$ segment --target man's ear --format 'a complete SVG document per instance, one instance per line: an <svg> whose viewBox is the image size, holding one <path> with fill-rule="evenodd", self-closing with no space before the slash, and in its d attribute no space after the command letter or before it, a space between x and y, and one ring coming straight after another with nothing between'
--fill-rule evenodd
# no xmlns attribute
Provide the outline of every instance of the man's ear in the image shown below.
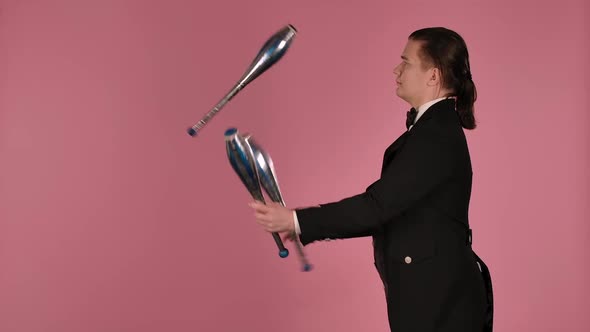
<svg viewBox="0 0 590 332"><path fill-rule="evenodd" d="M441 84L441 72L438 68L434 67L430 69L430 77L428 81L428 85L431 86L435 86Z"/></svg>

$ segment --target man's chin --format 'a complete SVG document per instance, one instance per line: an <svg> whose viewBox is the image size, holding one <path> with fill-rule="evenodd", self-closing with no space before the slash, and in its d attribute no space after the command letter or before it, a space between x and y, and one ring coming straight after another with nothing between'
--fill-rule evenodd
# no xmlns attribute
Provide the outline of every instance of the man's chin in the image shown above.
<svg viewBox="0 0 590 332"><path fill-rule="evenodd" d="M405 95L401 90L400 92L399 86L396 90L396 93L397 97L404 101L409 103L409 102Z"/></svg>

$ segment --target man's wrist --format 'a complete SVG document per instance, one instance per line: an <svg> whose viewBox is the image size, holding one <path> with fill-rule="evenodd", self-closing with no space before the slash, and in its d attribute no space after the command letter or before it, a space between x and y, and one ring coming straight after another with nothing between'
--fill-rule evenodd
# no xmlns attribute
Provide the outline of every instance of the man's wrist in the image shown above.
<svg viewBox="0 0 590 332"><path fill-rule="evenodd" d="M292 211L293 215L293 222L294 232L296 235L300 235L301 233L300 227L297 216L296 210L294 210Z"/></svg>

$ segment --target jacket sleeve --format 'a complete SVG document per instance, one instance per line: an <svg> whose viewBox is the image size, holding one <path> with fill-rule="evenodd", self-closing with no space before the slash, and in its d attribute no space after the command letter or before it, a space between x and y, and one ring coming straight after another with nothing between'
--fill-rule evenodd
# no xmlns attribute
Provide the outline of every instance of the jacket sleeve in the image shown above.
<svg viewBox="0 0 590 332"><path fill-rule="evenodd" d="M438 131L431 131L426 135L416 135L409 137L404 146L383 172L382 177L368 187L363 193L334 202L303 209L297 209L297 213L301 232L300 239L304 245L318 240L331 239L341 239L369 235L375 230L394 219L408 209L413 207L435 190L453 175L457 159L457 151L451 138Z"/></svg>

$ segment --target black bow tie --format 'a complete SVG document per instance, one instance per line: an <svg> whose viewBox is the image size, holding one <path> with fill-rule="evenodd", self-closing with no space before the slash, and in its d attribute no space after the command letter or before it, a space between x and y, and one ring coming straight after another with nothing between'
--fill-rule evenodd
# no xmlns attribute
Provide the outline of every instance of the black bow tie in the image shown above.
<svg viewBox="0 0 590 332"><path fill-rule="evenodd" d="M411 110L407 112L406 127L408 130L412 124L413 125L416 118L418 112L417 111L415 108L411 108Z"/></svg>

